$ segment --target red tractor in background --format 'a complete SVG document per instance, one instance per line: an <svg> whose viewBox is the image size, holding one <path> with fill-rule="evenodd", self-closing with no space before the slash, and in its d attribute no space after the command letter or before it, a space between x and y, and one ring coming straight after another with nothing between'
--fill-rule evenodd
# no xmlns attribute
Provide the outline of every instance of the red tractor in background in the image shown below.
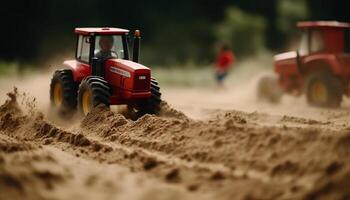
<svg viewBox="0 0 350 200"><path fill-rule="evenodd" d="M161 100L160 88L156 80L151 77L151 70L147 67L138 63L140 47L140 31L135 31L133 47L133 59L129 60L128 36L129 30L117 28L76 28L77 39L75 59L63 62L67 69L57 70L53 75L50 87L50 93L51 105L57 109L60 113L71 113L77 109L83 114L86 115L95 107L100 104L108 106L115 105L126 104L130 110L134 111L141 115L147 113L154 114L158 112Z"/></svg>
<svg viewBox="0 0 350 200"><path fill-rule="evenodd" d="M274 67L277 77L263 77L260 81L258 87L258 98L272 102L278 102L283 93L293 94L297 96L305 93L309 104L318 107L338 107L342 100L343 95L350 96L350 90L349 86L350 80L350 23L344 23L333 21L319 21L315 22L298 22L296 26L302 30L302 35L299 49L295 51L279 54L274 57Z"/></svg>

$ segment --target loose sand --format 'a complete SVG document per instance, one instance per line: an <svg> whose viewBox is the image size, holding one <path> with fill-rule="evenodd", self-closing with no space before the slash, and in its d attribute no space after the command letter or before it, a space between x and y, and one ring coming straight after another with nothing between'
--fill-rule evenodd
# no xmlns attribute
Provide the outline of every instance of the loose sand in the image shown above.
<svg viewBox="0 0 350 200"><path fill-rule="evenodd" d="M104 107L99 107L84 118L66 121L60 120L48 114L48 76L38 76L31 79L14 80L13 84L19 88L13 92L8 81L1 86L1 99L3 103L0 109L0 199L190 199L276 199L341 200L350 199L350 109L346 100L340 109L329 110L308 107L302 98L285 97L280 105L259 104L254 97L254 82L220 91L208 89L163 88L163 101L160 115L146 115L136 120L126 119L117 108L108 109ZM5 91L12 91L6 97Z"/></svg>

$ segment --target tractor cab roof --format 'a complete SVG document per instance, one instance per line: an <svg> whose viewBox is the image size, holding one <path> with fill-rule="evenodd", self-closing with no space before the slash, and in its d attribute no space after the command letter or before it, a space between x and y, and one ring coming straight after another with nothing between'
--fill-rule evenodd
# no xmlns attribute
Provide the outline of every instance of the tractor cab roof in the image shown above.
<svg viewBox="0 0 350 200"><path fill-rule="evenodd" d="M298 22L297 25L298 28L338 28L336 29L340 28L344 29L346 28L350 28L350 23L341 22L335 21L306 21L304 22Z"/></svg>
<svg viewBox="0 0 350 200"><path fill-rule="evenodd" d="M75 28L75 32L76 34L89 35L99 34L100 35L109 35L122 34L129 33L129 30L118 28L107 27L103 27L101 28Z"/></svg>

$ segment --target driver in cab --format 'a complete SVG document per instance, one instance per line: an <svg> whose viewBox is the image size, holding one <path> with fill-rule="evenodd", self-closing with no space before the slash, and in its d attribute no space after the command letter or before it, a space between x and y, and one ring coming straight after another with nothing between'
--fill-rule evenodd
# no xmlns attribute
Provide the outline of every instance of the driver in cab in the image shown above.
<svg viewBox="0 0 350 200"><path fill-rule="evenodd" d="M113 58L117 58L117 54L112 50L114 42L113 36L101 36L99 41L99 45L100 49L95 55L100 61L103 61L107 59L112 57Z"/></svg>

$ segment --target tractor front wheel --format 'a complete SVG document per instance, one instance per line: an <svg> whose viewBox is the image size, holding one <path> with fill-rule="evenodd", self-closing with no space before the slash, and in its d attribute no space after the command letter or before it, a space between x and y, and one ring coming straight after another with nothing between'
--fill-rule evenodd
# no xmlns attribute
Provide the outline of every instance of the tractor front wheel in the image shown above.
<svg viewBox="0 0 350 200"><path fill-rule="evenodd" d="M308 103L313 106L322 107L339 107L342 100L343 91L343 87L341 82L340 79L335 76L329 72L330 73L324 72L320 72L322 73L315 73L310 75L306 83L306 95Z"/></svg>
<svg viewBox="0 0 350 200"><path fill-rule="evenodd" d="M84 79L81 83L79 87L78 94L78 109L81 114L86 115L95 107L99 105L100 104L102 104L108 107L110 106L110 102L111 92L110 88L107 83L102 77L94 76L89 76Z"/></svg>
<svg viewBox="0 0 350 200"><path fill-rule="evenodd" d="M51 106L55 108L61 114L66 114L74 112L76 110L77 102L77 95L78 85L73 79L73 75L71 70L66 69L64 70L56 70L51 80L50 89L50 94Z"/></svg>

